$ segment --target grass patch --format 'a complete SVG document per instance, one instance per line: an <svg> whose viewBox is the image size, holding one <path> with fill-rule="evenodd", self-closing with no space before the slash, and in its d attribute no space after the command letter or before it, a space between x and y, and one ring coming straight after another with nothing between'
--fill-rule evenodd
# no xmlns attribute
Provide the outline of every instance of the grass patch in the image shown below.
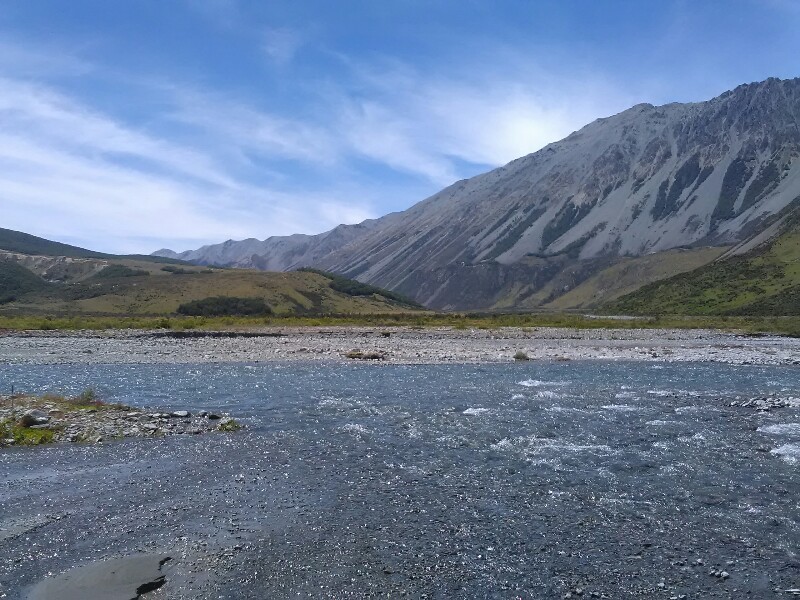
<svg viewBox="0 0 800 600"><path fill-rule="evenodd" d="M218 431L229 432L235 432L241 430L243 427L239 422L234 419L230 418L222 422L218 427Z"/></svg>
<svg viewBox="0 0 800 600"><path fill-rule="evenodd" d="M0 423L0 446L3 439L13 439L14 445L23 446L33 446L52 443L55 436L55 430L44 428L33 428L25 427L7 420L5 420Z"/></svg>
<svg viewBox="0 0 800 600"><path fill-rule="evenodd" d="M99 399L93 389L88 388L78 395L70 398L56 397L56 400L50 401L63 410L97 410L95 411L130 409L129 406L119 403L109 403ZM49 399L46 395L43 399Z"/></svg>

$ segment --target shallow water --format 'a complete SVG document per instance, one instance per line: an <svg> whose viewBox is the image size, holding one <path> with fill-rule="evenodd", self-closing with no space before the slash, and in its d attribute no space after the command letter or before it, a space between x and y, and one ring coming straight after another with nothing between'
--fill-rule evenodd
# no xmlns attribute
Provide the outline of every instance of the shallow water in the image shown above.
<svg viewBox="0 0 800 600"><path fill-rule="evenodd" d="M167 549L179 556L163 598L355 597L386 596L554 598L579 589L596 597L770 597L800 586L800 408L785 408L766 413L728 405L733 399L769 395L800 397L800 370L796 367L738 367L707 363L574 362L495 365L417 365L249 364L69 366L0 366L0 389L75 393L92 386L103 399L143 406L230 411L248 426L240 434L116 442L97 447L71 445L0 453L0 522L37 524L24 535L0 541L0 592L14 599L44 575L108 555ZM728 579L708 574L711 569L726 570Z"/></svg>

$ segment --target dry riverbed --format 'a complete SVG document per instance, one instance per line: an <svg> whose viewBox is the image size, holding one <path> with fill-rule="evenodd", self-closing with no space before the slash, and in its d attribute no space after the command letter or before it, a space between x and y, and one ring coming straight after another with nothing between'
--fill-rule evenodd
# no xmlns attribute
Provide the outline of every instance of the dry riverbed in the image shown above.
<svg viewBox="0 0 800 600"><path fill-rule="evenodd" d="M708 330L519 328L479 329L390 327L267 327L243 331L135 331L131 330L56 332L48 331L10 332L0 336L0 364L151 364L312 361L367 361L377 363L413 364L478 363L510 362L518 352L533 360L628 360L665 362L706 361L734 364L788 365L800 363L800 339L771 335L752 336Z"/></svg>

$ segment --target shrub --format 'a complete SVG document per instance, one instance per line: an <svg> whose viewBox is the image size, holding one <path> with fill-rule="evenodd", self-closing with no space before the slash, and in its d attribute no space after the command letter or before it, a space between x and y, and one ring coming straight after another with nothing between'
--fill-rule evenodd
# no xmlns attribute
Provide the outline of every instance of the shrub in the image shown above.
<svg viewBox="0 0 800 600"><path fill-rule="evenodd" d="M168 265L161 268L162 271L170 273L174 275L181 275L192 274L196 272L188 269L186 269L172 265Z"/></svg>
<svg viewBox="0 0 800 600"><path fill-rule="evenodd" d="M521 351L517 351L513 357L515 361L527 361L531 359L529 357L525 352Z"/></svg>
<svg viewBox="0 0 800 600"><path fill-rule="evenodd" d="M112 264L107 266L92 277L96 279L141 276L149 276L149 272L141 269L135 269L122 265L116 264Z"/></svg>
<svg viewBox="0 0 800 600"><path fill-rule="evenodd" d="M220 296L197 300L182 304L178 307L177 312L182 315L199 316L235 316L268 315L272 313L271 309L262 298L248 298Z"/></svg>
<svg viewBox="0 0 800 600"><path fill-rule="evenodd" d="M334 290L352 296L363 296L380 295L387 299L416 308L423 308L420 304L398 293L344 277L335 273L325 271L308 267L304 267L297 270L301 272L308 272L317 274L330 279L329 287Z"/></svg>

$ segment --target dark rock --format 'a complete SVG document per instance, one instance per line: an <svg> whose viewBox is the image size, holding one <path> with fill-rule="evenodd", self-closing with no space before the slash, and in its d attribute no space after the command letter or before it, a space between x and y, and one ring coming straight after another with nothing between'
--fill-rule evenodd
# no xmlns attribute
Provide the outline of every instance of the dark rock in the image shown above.
<svg viewBox="0 0 800 600"><path fill-rule="evenodd" d="M33 409L25 412L18 422L24 427L29 427L46 424L50 421L50 417L43 411L37 409Z"/></svg>

